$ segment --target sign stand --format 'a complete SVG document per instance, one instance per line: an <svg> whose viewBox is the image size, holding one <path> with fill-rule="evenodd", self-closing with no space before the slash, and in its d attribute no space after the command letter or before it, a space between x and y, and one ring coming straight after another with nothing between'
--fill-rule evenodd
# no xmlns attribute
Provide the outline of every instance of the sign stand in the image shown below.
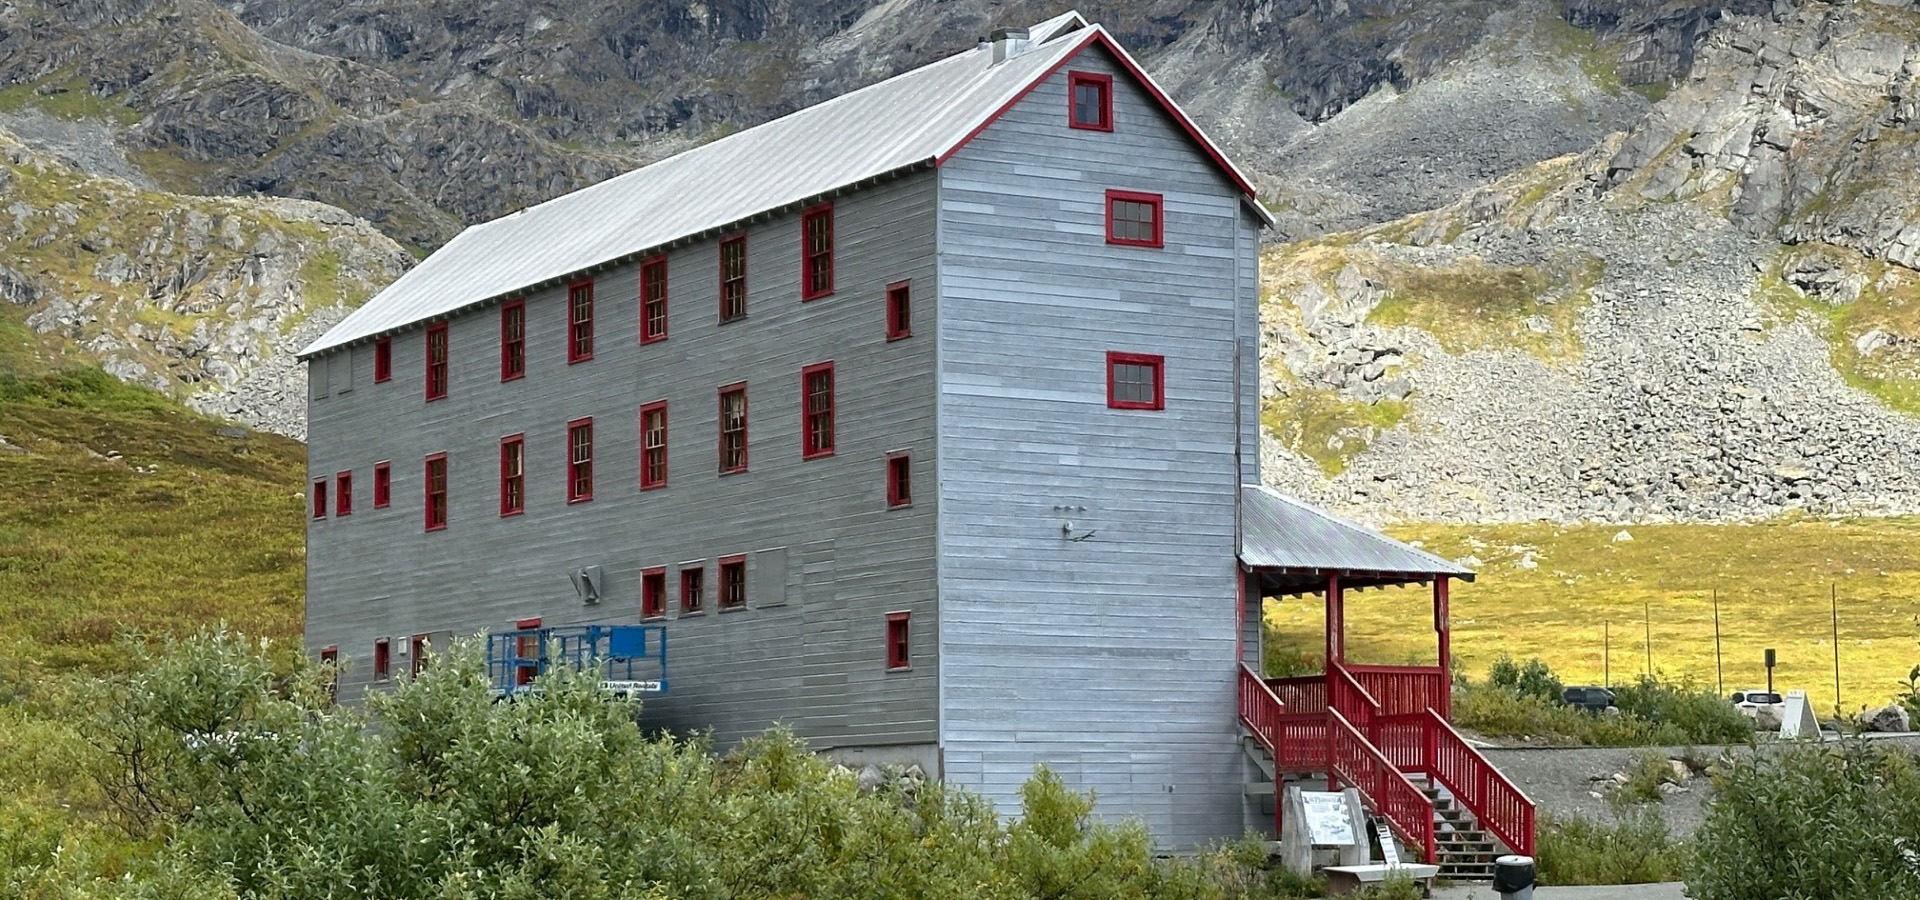
<svg viewBox="0 0 1920 900"><path fill-rule="evenodd" d="M1779 736L1783 739L1800 739L1821 740L1821 733L1818 721L1812 712L1805 690L1795 690L1787 691L1785 705Z"/></svg>
<svg viewBox="0 0 1920 900"><path fill-rule="evenodd" d="M1316 850L1331 850L1335 865L1353 866L1367 864L1370 855L1365 816L1357 790L1350 788L1340 792L1306 792L1295 786L1285 787L1282 802L1281 859L1286 867L1300 875L1311 875L1316 865Z"/></svg>

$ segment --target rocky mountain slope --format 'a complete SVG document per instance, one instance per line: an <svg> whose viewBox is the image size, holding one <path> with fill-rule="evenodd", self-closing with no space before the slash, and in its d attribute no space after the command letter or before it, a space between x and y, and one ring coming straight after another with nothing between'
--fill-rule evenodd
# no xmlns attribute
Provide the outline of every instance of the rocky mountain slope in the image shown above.
<svg viewBox="0 0 1920 900"><path fill-rule="evenodd" d="M1887 3L1808 3L1779 15L1735 17L1708 35L1690 75L1628 131L1581 154L1539 164L1434 212L1275 250L1269 270L1269 411L1281 444L1269 453L1269 471L1288 488L1376 518L1684 520L1752 519L1795 508L1848 513L1920 510L1920 352L1920 274L1914 270L1920 185L1913 176L1920 139L1920 12Z"/></svg>

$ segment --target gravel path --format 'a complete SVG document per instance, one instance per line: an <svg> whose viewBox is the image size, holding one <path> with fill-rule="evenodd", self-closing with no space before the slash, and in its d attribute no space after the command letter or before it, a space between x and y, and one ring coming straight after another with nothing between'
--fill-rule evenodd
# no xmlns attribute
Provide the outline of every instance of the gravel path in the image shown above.
<svg viewBox="0 0 1920 900"><path fill-rule="evenodd" d="M1581 887L1538 887L1533 895L1537 900L1681 900L1685 897L1683 883L1661 883L1636 885ZM1466 885L1436 888L1432 895L1435 900L1498 900L1499 896L1488 885Z"/></svg>

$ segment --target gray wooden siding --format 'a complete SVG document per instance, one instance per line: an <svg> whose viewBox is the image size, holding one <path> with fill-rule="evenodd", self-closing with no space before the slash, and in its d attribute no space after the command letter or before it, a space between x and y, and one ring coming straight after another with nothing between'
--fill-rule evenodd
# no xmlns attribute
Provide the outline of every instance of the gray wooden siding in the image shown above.
<svg viewBox="0 0 1920 900"><path fill-rule="evenodd" d="M1103 52L1091 51L1045 82L941 168L940 428L942 741L948 780L985 793L1005 811L1019 810L1018 786L1043 762L1078 788L1095 790L1104 815L1141 817L1164 846L1179 849L1240 834L1244 822L1234 692L1240 613L1236 606L1236 489L1247 463L1235 451L1258 417L1253 396L1234 401L1254 383L1252 352L1254 220L1243 211L1235 189ZM1165 195L1165 249L1110 246L1104 241L1104 193L1110 187ZM1108 409L1105 360L1108 350L1165 355L1166 410L1157 412ZM1115 74L1115 131L1108 134L1067 128L1067 70Z"/></svg>
<svg viewBox="0 0 1920 900"><path fill-rule="evenodd" d="M934 341L934 173L927 172L837 199L835 294L804 304L799 300L800 234L797 214L751 227L748 240L749 312L746 320L718 324L716 242L675 249L669 257L669 338L638 345L637 264L596 275L596 358L576 365L566 363L564 289L545 290L527 298L527 376L499 382L499 309L489 307L451 322L450 397L423 403L423 330L394 336L392 382L372 385L371 347L356 348L354 366L316 360L311 371L352 372L359 384L310 403L310 469L316 477L351 468L356 492L353 516L309 525L308 646L338 645L352 666L342 697L355 698L366 687L375 637L393 637L395 671L406 671L403 636L416 632L479 633L537 615L548 625L637 621L642 568L668 566L671 692L648 706L651 722L686 729L713 728L721 746L783 720L822 747L930 745L936 740ZM800 369L827 359L836 362L837 452L823 459L801 460ZM740 380L748 383L750 472L717 475L717 388ZM638 490L638 414L641 404L669 401L669 486ZM595 421L595 494L590 503L565 503L565 423L587 415ZM498 441L524 432L527 470L525 515L498 516ZM423 533L423 457L444 450L450 465L450 527ZM885 341L884 285L912 278L918 333L905 341ZM718 557L748 555L750 609L717 613ZM912 611L913 668L891 673L884 666L884 614ZM885 459L902 448L913 451L915 503L897 511L885 507ZM696 560L706 568L706 614L678 619L680 566ZM577 600L566 573L584 564L604 566L603 599L595 606ZM372 509L373 465L393 461L393 505Z"/></svg>

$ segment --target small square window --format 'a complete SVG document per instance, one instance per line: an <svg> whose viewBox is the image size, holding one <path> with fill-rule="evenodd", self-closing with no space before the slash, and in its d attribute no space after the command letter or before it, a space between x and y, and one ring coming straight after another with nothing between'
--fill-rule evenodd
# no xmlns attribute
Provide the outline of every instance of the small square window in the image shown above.
<svg viewBox="0 0 1920 900"><path fill-rule="evenodd" d="M392 365L391 339L383 337L376 340L374 347L374 382L383 383L391 379Z"/></svg>
<svg viewBox="0 0 1920 900"><path fill-rule="evenodd" d="M745 609L747 601L746 578L746 561L743 555L720 558L719 563L719 585L718 608L722 611Z"/></svg>
<svg viewBox="0 0 1920 900"><path fill-rule="evenodd" d="M704 564L683 565L680 571L680 592L681 603L680 612L682 616L704 612Z"/></svg>
<svg viewBox="0 0 1920 900"><path fill-rule="evenodd" d="M567 430L568 457L567 461L568 503L584 502L593 499L593 420L589 417L569 422Z"/></svg>
<svg viewBox="0 0 1920 900"><path fill-rule="evenodd" d="M642 490L651 490L667 486L668 460L667 404L665 400L643 405L640 416L641 444L642 452L640 464Z"/></svg>
<svg viewBox="0 0 1920 900"><path fill-rule="evenodd" d="M594 284L591 278L570 284L568 295L568 360L570 364L591 360L594 350Z"/></svg>
<svg viewBox="0 0 1920 900"><path fill-rule="evenodd" d="M514 300L503 305L501 311L501 379L504 382L524 377L526 360L525 347L525 300Z"/></svg>
<svg viewBox="0 0 1920 900"><path fill-rule="evenodd" d="M808 209L802 218L803 245L802 300L811 300L830 295L834 290L834 211L831 202Z"/></svg>
<svg viewBox="0 0 1920 900"><path fill-rule="evenodd" d="M424 515L426 531L436 531L445 529L448 522L448 461L445 452L426 457L424 468Z"/></svg>
<svg viewBox="0 0 1920 900"><path fill-rule="evenodd" d="M1162 195L1126 191L1110 190L1106 194L1107 242L1111 244L1157 248L1163 245Z"/></svg>
<svg viewBox="0 0 1920 900"><path fill-rule="evenodd" d="M1164 361L1162 356L1111 352L1107 354L1108 377L1108 407L1120 409L1162 410L1165 405L1164 376Z"/></svg>
<svg viewBox="0 0 1920 900"><path fill-rule="evenodd" d="M725 323L744 317L747 312L747 250L746 235L742 233L723 240L719 245L719 278L720 322Z"/></svg>
<svg viewBox="0 0 1920 900"><path fill-rule="evenodd" d="M667 304L668 300L668 269L666 256L659 256L642 263L640 274L640 343L645 344L666 339L668 324Z"/></svg>
<svg viewBox="0 0 1920 900"><path fill-rule="evenodd" d="M443 322L430 326L425 334L425 358L426 362L425 385L425 397L428 402L446 397L448 393L449 359L448 324Z"/></svg>
<svg viewBox="0 0 1920 900"><path fill-rule="evenodd" d="M525 452L523 435L517 434L500 439L500 516L505 517L521 514L524 510L525 498Z"/></svg>
<svg viewBox="0 0 1920 900"><path fill-rule="evenodd" d="M390 640L386 638L375 639L373 654L373 678L377 681L384 681L390 678L391 671Z"/></svg>
<svg viewBox="0 0 1920 900"><path fill-rule="evenodd" d="M335 516L342 517L350 515L352 511L352 471L343 471L336 474L334 490L335 496Z"/></svg>
<svg viewBox="0 0 1920 900"><path fill-rule="evenodd" d="M813 458L832 454L835 448L834 427L835 406L834 399L834 366L832 361L805 367L802 374L803 406L803 458Z"/></svg>
<svg viewBox="0 0 1920 900"><path fill-rule="evenodd" d="M899 452L890 455L887 461L886 480L887 504L890 509L911 506L911 462L909 454L905 452Z"/></svg>
<svg viewBox="0 0 1920 900"><path fill-rule="evenodd" d="M1072 128L1112 132L1112 78L1104 74L1072 72L1069 77L1070 123Z"/></svg>
<svg viewBox="0 0 1920 900"><path fill-rule="evenodd" d="M657 618L666 616L667 592L667 579L665 567L656 567L642 570L642 618Z"/></svg>
<svg viewBox="0 0 1920 900"><path fill-rule="evenodd" d="M374 468L373 503L375 509L384 509L390 505L391 495L391 463L384 461L376 464Z"/></svg>
<svg viewBox="0 0 1920 900"><path fill-rule="evenodd" d="M890 670L898 670L910 668L910 614L906 612L894 612L886 614L886 667Z"/></svg>
<svg viewBox="0 0 1920 900"><path fill-rule="evenodd" d="M911 308L910 281L901 281L888 286L886 294L887 341L899 340L911 336Z"/></svg>
<svg viewBox="0 0 1920 900"><path fill-rule="evenodd" d="M311 494L312 518L321 520L327 516L328 482L323 478L313 482Z"/></svg>

